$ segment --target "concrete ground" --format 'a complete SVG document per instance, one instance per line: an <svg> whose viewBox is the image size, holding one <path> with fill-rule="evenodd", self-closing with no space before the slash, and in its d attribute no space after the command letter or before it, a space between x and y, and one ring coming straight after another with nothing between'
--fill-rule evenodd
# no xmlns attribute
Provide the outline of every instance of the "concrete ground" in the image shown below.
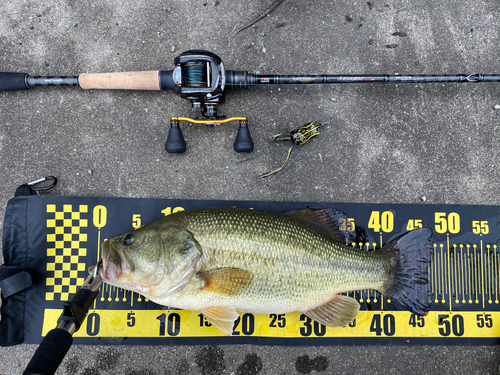
<svg viewBox="0 0 500 375"><path fill-rule="evenodd" d="M243 92L230 92L221 111L231 116L248 116L257 154L276 148L271 136L282 132L287 120L298 126L312 120L323 120L336 100L336 104L326 119L333 127L327 136L311 141L291 167L259 192L243 195L228 188L222 179L227 166L248 157L232 151L237 125L231 124L209 129L204 126L181 125L189 148L184 155L168 155L164 149L171 116L189 116L191 105L171 92L87 91L75 88L39 88L28 91L0 93L0 161L4 177L0 189L0 205L4 208L18 185L48 175L56 175L61 181L49 194L81 196L340 202L424 203L467 204L500 205L498 128L500 119L498 83L477 84L347 85L339 98L339 86L255 87ZM294 74L344 74L351 40L361 20L411 4L414 0L288 0L257 25L230 39L231 32L265 10L273 1L213 0L167 1L125 0L15 0L0 3L0 71L25 72L35 75L75 75L94 72L172 69L174 57L187 49L207 49L220 55L228 69L265 73ZM230 345L218 347L192 346L134 347L73 346L59 370L58 374L294 374L313 373L430 374L498 374L500 361L499 346L362 346L272 347ZM417 6L368 20L360 28L353 44L348 73L407 74L500 73L499 51L500 9L498 0L429 0ZM285 154L277 152L233 168L226 179L233 190L251 191L262 184L255 176L280 166ZM21 345L0 349L0 374L21 374L37 346Z"/></svg>

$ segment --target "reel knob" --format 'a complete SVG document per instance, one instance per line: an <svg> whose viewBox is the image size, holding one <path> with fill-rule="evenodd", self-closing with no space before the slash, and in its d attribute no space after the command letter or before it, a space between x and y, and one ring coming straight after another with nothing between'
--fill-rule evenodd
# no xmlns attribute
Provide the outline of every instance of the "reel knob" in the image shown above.
<svg viewBox="0 0 500 375"><path fill-rule="evenodd" d="M239 120L239 127L237 135L234 144L234 150L239 153L244 153L252 152L254 148L254 144L251 138L249 130L247 121Z"/></svg>
<svg viewBox="0 0 500 375"><path fill-rule="evenodd" d="M184 153L186 150L186 144L182 134L182 132L179 126L179 121L171 121L171 127L165 145L165 150L169 153Z"/></svg>

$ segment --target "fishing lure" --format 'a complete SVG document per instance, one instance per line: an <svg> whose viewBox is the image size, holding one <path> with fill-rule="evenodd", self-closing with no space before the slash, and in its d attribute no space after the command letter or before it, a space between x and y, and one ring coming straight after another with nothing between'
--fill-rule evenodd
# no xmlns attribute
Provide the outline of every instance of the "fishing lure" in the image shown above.
<svg viewBox="0 0 500 375"><path fill-rule="evenodd" d="M291 154L296 146L304 145L312 138L321 134L322 123L315 121L309 123L294 129L289 132L276 135L273 137L273 141L291 141L292 145L289 149L287 153L286 159L281 167L273 171L264 174L258 177L262 178L270 176L282 170L285 166L289 159Z"/></svg>

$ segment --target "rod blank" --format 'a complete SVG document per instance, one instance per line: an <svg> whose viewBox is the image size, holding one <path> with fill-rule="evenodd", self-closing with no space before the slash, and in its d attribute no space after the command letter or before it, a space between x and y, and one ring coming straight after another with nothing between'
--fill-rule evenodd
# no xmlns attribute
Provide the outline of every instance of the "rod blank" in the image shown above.
<svg viewBox="0 0 500 375"><path fill-rule="evenodd" d="M491 75L473 74L465 75L461 74L457 75L258 75L241 71L228 71L227 76L226 85L230 88L247 88L248 86L263 85L286 85L331 84L363 84L386 83L434 83L438 82L449 83L482 82L500 82L500 75Z"/></svg>

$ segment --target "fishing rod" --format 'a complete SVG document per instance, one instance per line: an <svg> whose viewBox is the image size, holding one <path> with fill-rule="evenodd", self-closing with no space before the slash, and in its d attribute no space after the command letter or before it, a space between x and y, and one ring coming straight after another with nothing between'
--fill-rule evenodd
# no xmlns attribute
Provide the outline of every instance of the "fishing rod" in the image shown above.
<svg viewBox="0 0 500 375"><path fill-rule="evenodd" d="M226 70L220 57L211 52L202 50L189 50L174 58L175 69L166 71L161 70L109 73L83 73L77 76L32 76L26 73L0 73L0 91L24 90L39 86L77 86L84 89L162 90L171 90L191 102L191 109L193 113L191 117L170 117L171 126L165 146L166 151L170 153L183 153L187 148L179 125L180 121L205 124L209 127L233 121L239 121L239 127L234 146L235 152L252 152L254 145L250 135L247 117L235 117L227 118L222 114L217 114L217 109L224 101L226 89L246 89L251 86L266 85L352 84L397 83L461 83L500 82L500 75L496 74L418 75L268 75L250 73L246 71Z"/></svg>

